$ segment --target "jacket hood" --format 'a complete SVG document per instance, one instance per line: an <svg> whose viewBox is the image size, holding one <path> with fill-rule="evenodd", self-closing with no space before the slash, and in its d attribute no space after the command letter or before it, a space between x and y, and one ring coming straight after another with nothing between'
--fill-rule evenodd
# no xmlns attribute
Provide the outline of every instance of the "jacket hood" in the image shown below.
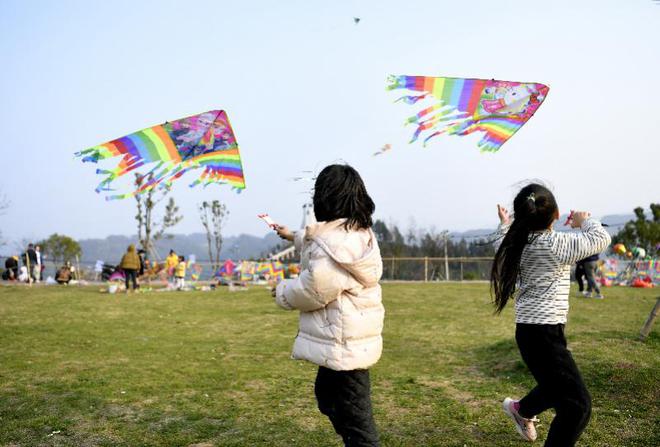
<svg viewBox="0 0 660 447"><path fill-rule="evenodd" d="M127 251L130 253L135 253L136 251L135 246L134 244L130 244Z"/></svg>
<svg viewBox="0 0 660 447"><path fill-rule="evenodd" d="M348 230L344 228L345 219L338 219L330 222L320 222L307 226L305 232L305 238L313 240L336 262L365 287L371 287L376 285L382 276L382 261L377 241L375 235L371 229L359 230Z"/></svg>

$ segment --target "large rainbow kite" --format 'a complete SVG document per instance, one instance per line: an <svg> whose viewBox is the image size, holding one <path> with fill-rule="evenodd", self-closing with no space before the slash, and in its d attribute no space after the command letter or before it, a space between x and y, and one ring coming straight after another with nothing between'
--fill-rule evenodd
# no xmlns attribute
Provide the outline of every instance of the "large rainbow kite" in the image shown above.
<svg viewBox="0 0 660 447"><path fill-rule="evenodd" d="M76 157L82 157L83 162L97 162L104 159L122 157L117 167L110 170L97 169L96 173L108 176L97 186L96 191L112 191L110 184L116 179L152 162L157 164L142 176L143 181L137 183L137 188L130 193L106 196L106 200L123 199L151 190L158 186L167 187L190 170L203 169L200 176L189 186L193 187L201 183L205 186L213 183L228 184L238 191L245 189L245 184L239 149L226 113L221 110L214 110L148 128L91 148L76 153Z"/></svg>
<svg viewBox="0 0 660 447"><path fill-rule="evenodd" d="M394 102L402 101L411 105L423 100L427 105L405 123L418 125L410 142L414 142L424 133L424 146L431 139L442 134L463 136L482 131L483 135L477 146L483 151L496 151L517 131L523 126L536 111L548 94L549 87L543 84L477 79L413 76L391 76L388 80L388 90L404 89L420 93L401 97Z"/></svg>

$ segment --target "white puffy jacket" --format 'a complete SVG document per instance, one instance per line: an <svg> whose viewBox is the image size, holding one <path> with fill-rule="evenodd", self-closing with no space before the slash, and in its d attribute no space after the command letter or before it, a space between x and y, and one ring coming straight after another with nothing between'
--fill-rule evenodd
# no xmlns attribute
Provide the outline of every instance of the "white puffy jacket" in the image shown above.
<svg viewBox="0 0 660 447"><path fill-rule="evenodd" d="M287 310L300 309L299 331L294 343L292 358L303 359L334 370L366 369L376 363L381 356L384 310L381 300L381 288L378 282L382 274L382 262L376 238L372 230L344 230L344 219L327 222L321 222L308 226L305 231L298 232L295 237L296 248L301 252L301 272L299 278L281 281L276 290L276 303Z"/></svg>

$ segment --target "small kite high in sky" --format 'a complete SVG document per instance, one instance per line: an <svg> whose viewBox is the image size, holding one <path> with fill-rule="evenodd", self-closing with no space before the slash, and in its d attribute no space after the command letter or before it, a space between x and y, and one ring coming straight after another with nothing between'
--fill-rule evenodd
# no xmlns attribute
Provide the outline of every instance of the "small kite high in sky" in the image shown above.
<svg viewBox="0 0 660 447"><path fill-rule="evenodd" d="M424 133L424 146L431 139L442 134L463 136L482 131L483 135L477 146L483 151L496 151L517 131L522 127L537 110L548 94L549 87L543 84L477 79L413 76L391 76L388 80L388 90L401 89L417 92L417 94L401 97L394 102L402 101L411 106L421 100L425 102L424 108L407 120L406 124L415 124L417 127L410 142L414 142Z"/></svg>
<svg viewBox="0 0 660 447"><path fill-rule="evenodd" d="M391 150L392 148L391 144L385 144L381 149L373 154L373 156L377 156L385 153L386 152Z"/></svg>
<svg viewBox="0 0 660 447"><path fill-rule="evenodd" d="M190 170L204 169L200 175L190 186L227 183L239 192L245 188L245 184L239 149L226 113L221 110L214 110L148 128L123 137L76 153L76 157L82 157L82 162L92 162L117 157L122 157L117 167L110 170L97 169L97 173L107 175L95 191L112 191L110 184L116 179L145 165L156 163L143 177L150 180L144 182L135 190L130 193L106 196L106 200L123 199L151 190L158 186L167 187Z"/></svg>

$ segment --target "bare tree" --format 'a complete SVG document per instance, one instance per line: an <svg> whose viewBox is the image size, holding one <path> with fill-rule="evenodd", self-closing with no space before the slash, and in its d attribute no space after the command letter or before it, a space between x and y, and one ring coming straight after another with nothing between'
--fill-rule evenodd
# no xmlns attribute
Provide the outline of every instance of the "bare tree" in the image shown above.
<svg viewBox="0 0 660 447"><path fill-rule="evenodd" d="M205 201L198 205L198 209L200 213L200 218L206 232L208 248L209 259L212 264L213 271L218 268L220 264L220 255L223 242L222 229L229 213L224 204L217 200L209 202Z"/></svg>
<svg viewBox="0 0 660 447"><path fill-rule="evenodd" d="M154 243L162 237L172 237L165 232L179 223L183 218L179 213L179 209L172 197L170 197L165 208L165 213L161 222L154 217L154 211L159 203L166 198L170 191L168 187L157 190L149 189L142 194L135 194L137 209L137 213L135 217L138 225L138 239L142 247L149 253L154 253ZM135 185L137 189L153 181L153 174L151 173L146 175L136 174Z"/></svg>

